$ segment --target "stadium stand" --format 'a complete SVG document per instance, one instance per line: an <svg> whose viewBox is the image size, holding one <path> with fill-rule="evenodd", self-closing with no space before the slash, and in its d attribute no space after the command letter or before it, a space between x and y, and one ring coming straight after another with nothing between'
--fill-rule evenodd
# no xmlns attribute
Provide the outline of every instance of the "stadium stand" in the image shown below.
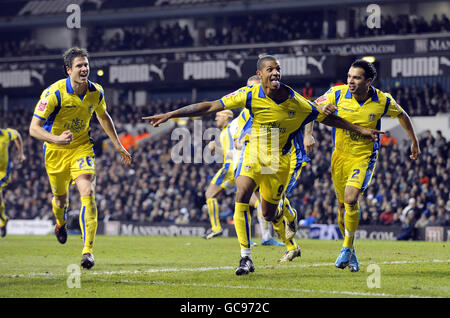
<svg viewBox="0 0 450 318"><path fill-rule="evenodd" d="M323 29L323 24L317 22L324 17L324 10L303 11L250 14L224 17L220 27L213 24L202 28L205 36L200 36L200 28L189 29L187 25L182 26L172 20L160 20L156 23L130 22L107 26L103 24L90 24L85 26L87 30L87 48L91 53L132 50L214 46L277 42L314 39L331 39L336 37L332 34L326 34ZM450 23L448 17L444 14L435 14L429 22L420 16L413 16L403 15L382 17L383 28L370 29L361 24L349 30L347 38L380 36L397 34L420 34L446 32L450 31ZM0 46L0 54L4 57L60 54L62 50L50 48L33 40L32 30L16 33L2 32L2 42ZM38 15L48 12L36 5L32 9L29 14ZM328 53L317 48L313 51L304 46L303 53ZM54 13L65 7L60 4ZM21 10L18 15L24 15L27 11Z"/></svg>
<svg viewBox="0 0 450 318"><path fill-rule="evenodd" d="M205 207L204 191L220 164L205 165L189 163L175 164L171 158L172 148L176 142L167 135L163 138L143 138L131 149L134 159L131 169L127 170L115 159L116 153L102 141L107 138L102 134L97 122L92 120L92 136L95 141L96 159L98 170L97 190L99 215L99 220L114 220L188 223L193 222L210 222ZM445 225L449 224L450 207L449 192L450 186L449 167L450 142L439 133L433 135L428 131L420 140L422 160L416 163L408 159L409 145L406 140L395 141L391 138L383 139L373 183L360 201L362 211L361 224L391 225L398 224L407 227L410 223ZM24 146L28 159L13 170L12 182L6 189L6 204L9 215L13 218L31 219L38 218L51 218L50 191L47 177L44 171L41 144L31 139L25 130L32 115L31 109L24 107L15 107L13 111L6 114L4 121L11 127L18 127L24 138ZM330 164L332 139L328 128L316 123L314 131L316 146L312 155L312 163L303 169L299 185L293 192L290 199L292 204L301 214L301 223L305 225L313 223L337 224L337 206L331 178ZM391 91L401 104L407 105L410 112L426 110L422 115L430 115L450 111L448 99L438 101L438 96L447 96L437 83L419 90L411 87L398 87ZM187 100L168 100L156 100L144 107L134 107L128 104L112 105L108 107L111 115L117 123L128 123L136 126L144 114L164 112L186 104ZM220 202L224 223L232 218L234 192L224 194ZM71 210L77 211L78 193L74 188L71 192ZM216 126L212 118L203 119L203 129ZM409 99L418 102L423 99L423 107L408 103ZM193 132L193 121L188 121L188 130ZM119 135L126 133L118 124ZM408 208L412 200L416 201L414 207ZM415 91L420 97L410 95Z"/></svg>

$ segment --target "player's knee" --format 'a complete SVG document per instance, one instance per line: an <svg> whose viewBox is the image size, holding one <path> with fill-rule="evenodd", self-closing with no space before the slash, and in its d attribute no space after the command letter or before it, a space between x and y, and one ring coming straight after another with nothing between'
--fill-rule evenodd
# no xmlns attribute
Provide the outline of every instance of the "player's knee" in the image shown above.
<svg viewBox="0 0 450 318"><path fill-rule="evenodd" d="M238 188L236 192L236 202L243 203L249 203L252 193L252 191L247 189L242 189Z"/></svg>
<svg viewBox="0 0 450 318"><path fill-rule="evenodd" d="M54 197L54 201L57 207L62 208L66 205L68 201L67 194L63 194L65 195L55 196Z"/></svg>
<svg viewBox="0 0 450 318"><path fill-rule="evenodd" d="M264 213L263 211L263 215L264 219L268 222L272 222L275 221L275 217L276 215L277 214L268 212Z"/></svg>
<svg viewBox="0 0 450 318"><path fill-rule="evenodd" d="M350 193L345 193L345 195L344 200L345 204L353 206L353 205L357 204L358 200L358 193L348 192Z"/></svg>
<svg viewBox="0 0 450 318"><path fill-rule="evenodd" d="M207 200L216 197L217 193L214 191L208 189L205 193L205 197Z"/></svg>

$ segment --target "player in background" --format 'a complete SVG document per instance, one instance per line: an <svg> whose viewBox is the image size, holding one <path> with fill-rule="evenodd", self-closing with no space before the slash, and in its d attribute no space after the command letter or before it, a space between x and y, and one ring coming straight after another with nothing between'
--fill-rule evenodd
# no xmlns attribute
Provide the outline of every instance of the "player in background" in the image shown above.
<svg viewBox="0 0 450 318"><path fill-rule="evenodd" d="M0 233L1 237L5 237L7 232L7 224L9 219L6 214L5 209L5 204L3 196L3 188L5 188L11 179L12 162L10 154L10 145L13 140L17 150L17 159L19 163L24 161L26 158L23 152L23 143L22 138L20 134L17 130L9 128L3 129L0 128Z"/></svg>
<svg viewBox="0 0 450 318"><path fill-rule="evenodd" d="M348 266L352 272L356 272L360 269L355 249L354 234L358 227L360 215L358 197L366 190L370 183L373 175L380 146L379 142L342 128L333 129L333 138L334 142L331 163L332 177L337 198L339 214L338 223L344 238L343 246L335 263L336 267L343 269ZM396 102L392 96L379 90L372 86L377 74L374 65L364 60L356 60L351 66L348 72L347 85L341 85L330 88L326 93L317 99L316 103L326 108L330 108L339 116L354 124L368 128L380 129L382 116L387 115L398 119L400 124L407 133L412 142L410 159L417 160L420 154L419 144L410 117Z"/></svg>
<svg viewBox="0 0 450 318"><path fill-rule="evenodd" d="M217 153L222 153L223 157L223 165L216 173L208 187L205 194L209 217L210 217L211 229L209 229L203 237L206 239L210 239L222 235L223 233L219 217L219 206L217 198L219 193L230 188L235 185L233 163L233 150L234 146L230 124L233 118L233 112L230 110L224 110L217 113L215 118L217 126L221 131L219 138L219 143L217 143L213 140L208 144L208 148L215 151Z"/></svg>
<svg viewBox="0 0 450 318"><path fill-rule="evenodd" d="M67 77L54 83L44 90L36 106L29 130L31 136L44 142L43 147L43 154L44 164L48 175L53 196L52 203L52 210L56 218L55 234L59 243L64 244L67 239L66 219L65 215L68 207L68 189L71 182L75 182L81 197L81 207L79 220L82 233L83 244L81 266L89 270L94 264L93 248L97 227L97 208L95 200L95 179L96 175L95 158L93 150L93 141L90 137L90 121L95 111L100 124L121 156L121 161L128 166L131 162L131 156L119 141L113 122L107 111L103 87L88 80L89 72L88 52L84 49L74 47L67 50L63 55L64 67Z"/></svg>
<svg viewBox="0 0 450 318"><path fill-rule="evenodd" d="M151 120L151 124L156 127L162 123L172 118L199 116L205 116L226 109L235 109L244 106L248 108L253 119L249 142L242 152L236 173L236 182L237 188L235 202L234 224L241 249L241 257L238 267L235 271L236 275L245 275L255 270L251 255L250 241L251 235L251 222L249 202L254 191L259 187L263 214L265 219L271 222L277 220L277 210L279 202L284 192L289 172L290 162L290 151L294 134L311 121L316 120L334 127L344 128L372 138L377 138L379 131L365 128L352 124L334 115L323 116L313 103L307 100L288 86L281 82L281 69L279 61L273 56L267 55L260 58L257 63L257 75L261 80L261 84L243 87L234 92L214 101L209 101L192 104L167 113L144 117L143 120ZM278 233L284 232L284 229L274 227ZM295 246L287 246L288 250L300 248ZM282 226L282 221L276 226Z"/></svg>

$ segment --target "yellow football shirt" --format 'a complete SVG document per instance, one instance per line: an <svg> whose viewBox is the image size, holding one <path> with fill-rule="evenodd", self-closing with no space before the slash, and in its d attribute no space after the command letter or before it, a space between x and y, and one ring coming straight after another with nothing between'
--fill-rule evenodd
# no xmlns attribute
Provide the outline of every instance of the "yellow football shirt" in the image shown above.
<svg viewBox="0 0 450 318"><path fill-rule="evenodd" d="M59 135L66 130L70 130L73 135L73 142L69 145L61 145L46 143L48 148L59 149L74 148L86 143L92 142L89 137L90 129L90 121L94 112L100 115L106 111L106 104L103 89L101 85L88 81L88 89L85 95L79 95L75 94L70 81L70 77L65 78L56 82L43 91L39 101L35 107L34 116L45 121L43 128L52 134Z"/></svg>
<svg viewBox="0 0 450 318"><path fill-rule="evenodd" d="M233 138L230 128L230 123L228 123L221 131L219 139L220 141L220 146L222 150L223 156L223 163L229 162L233 161L233 151L234 147Z"/></svg>
<svg viewBox="0 0 450 318"><path fill-rule="evenodd" d="M220 100L225 109L233 109L241 107L244 105L251 117L251 124L250 141L249 145L251 154L258 154L258 160L261 164L265 165L270 162L273 155L281 155L289 153L295 134L300 130L309 122L313 120L323 121L324 115L320 113L313 103L309 101L285 84L280 83L289 90L290 94L288 98L280 103L266 96L262 88L261 84L243 87L236 91L221 98Z"/></svg>
<svg viewBox="0 0 450 318"><path fill-rule="evenodd" d="M402 113L402 109L390 94L381 91L371 86L372 95L363 103L359 103L353 96L349 90L347 85L340 85L331 88L323 95L314 101L320 105L332 104L338 107L335 114L351 123L356 124L363 127L381 130L381 119L384 115L388 115L394 118ZM379 141L375 142L369 137L364 137L355 132L344 129L333 128L333 142L334 146L333 150L339 151L339 153L352 156L370 156L380 148Z"/></svg>

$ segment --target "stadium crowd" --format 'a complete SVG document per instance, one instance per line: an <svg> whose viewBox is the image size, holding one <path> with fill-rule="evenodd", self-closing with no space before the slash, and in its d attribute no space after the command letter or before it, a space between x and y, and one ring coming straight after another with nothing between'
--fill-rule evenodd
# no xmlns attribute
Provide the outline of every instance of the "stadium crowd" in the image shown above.
<svg viewBox="0 0 450 318"><path fill-rule="evenodd" d="M304 39L330 39L340 36L333 33L328 34L324 33L322 20L324 15L324 11L296 12L279 12L263 14L252 14L233 16L225 19L220 27L205 27L205 34L198 29L189 29L186 25L182 27L179 22L169 23L162 21L153 26L145 24L132 24L116 26L92 25L87 26L88 30L87 48L90 53L129 50L156 49L183 47L197 47L290 41ZM364 37L401 34L417 34L437 32L450 32L450 19L443 13L440 18L436 13L433 17L429 22L419 15L412 15L382 16L381 28L369 29L363 22L355 23L355 28L350 28L348 34L344 37ZM5 57L59 54L58 50L47 48L43 45L35 42L30 31L16 34L13 38L8 35L0 45L0 55ZM302 53L319 53L328 51L317 46L314 50L305 46L301 48Z"/></svg>
<svg viewBox="0 0 450 318"><path fill-rule="evenodd" d="M171 140L170 133L162 137L141 139L132 149L133 163L129 169L121 165L115 152L108 143L102 142L107 138L94 118L91 135L96 142L94 146L96 154L97 178L96 195L98 204L99 220L115 220L186 223L199 222L209 223L204 194L211 179L221 164L174 163L171 156L174 146L179 140ZM420 137L422 155L419 162L408 160L409 145L407 140L397 140L392 136L386 135L382 137L377 165L372 183L360 202L362 211L361 224L414 226L437 225L450 225L449 175L450 167L449 155L450 143L439 132L434 135L429 132ZM30 138L27 129L33 111L22 107L16 107L4 117L3 125L19 129L24 139L24 152L28 159L20 164L15 164L12 171L12 181L5 190L6 210L10 218L32 219L36 218L47 219L52 218L51 207L51 193L47 176L44 169L42 155L42 144ZM332 137L329 128L316 122L314 130L316 145L311 156L312 162L303 169L299 184L290 197L293 207L299 211L302 224L309 225L313 223L337 224L337 208L330 169ZM171 101L156 101L146 107L131 110L130 104L117 107L109 106L110 113L118 127L119 133L124 133L119 124L130 123L136 126L143 114L164 112L186 104L186 100ZM219 198L221 216L225 221L232 222L234 195L232 191ZM76 213L80 210L78 192L72 184L70 192L71 212ZM203 120L202 128L216 127L212 116ZM186 127L193 133L193 121L189 120ZM202 150L209 140L203 140ZM401 96L405 96L406 87Z"/></svg>

